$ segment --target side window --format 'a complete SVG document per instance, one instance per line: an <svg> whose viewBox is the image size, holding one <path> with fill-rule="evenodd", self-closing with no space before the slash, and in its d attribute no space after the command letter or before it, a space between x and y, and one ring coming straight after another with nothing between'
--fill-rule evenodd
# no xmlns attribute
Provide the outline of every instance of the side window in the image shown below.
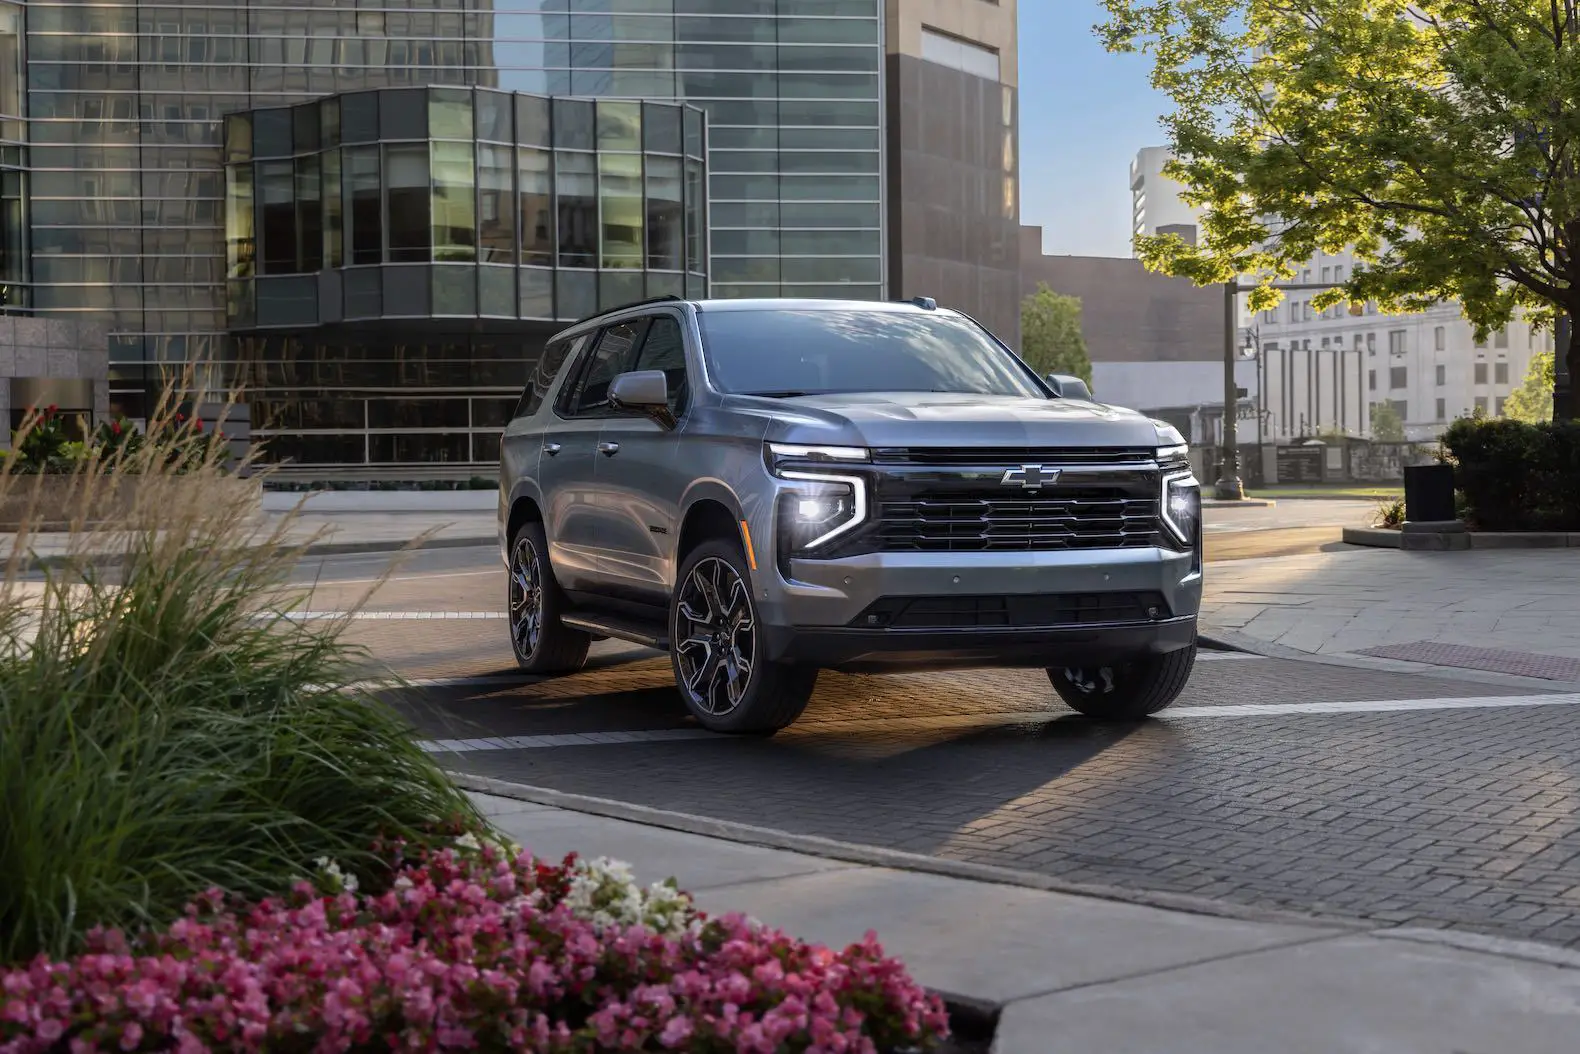
<svg viewBox="0 0 1580 1054"><path fill-rule="evenodd" d="M667 378L670 408L677 417L684 412L688 393L685 351L681 327L673 316L661 315L653 318L633 369L638 371L657 370L664 372Z"/></svg>
<svg viewBox="0 0 1580 1054"><path fill-rule="evenodd" d="M596 346L589 357L588 365L568 406L570 416L587 416L602 413L607 409L607 394L609 385L617 375L629 371L638 344L647 324L647 319L637 319L611 325L601 332Z"/></svg>
<svg viewBox="0 0 1580 1054"><path fill-rule="evenodd" d="M558 340L547 345L523 393L514 415L517 419L530 417L537 413L556 377L563 368L567 360L584 347L589 337L584 334L570 340Z"/></svg>

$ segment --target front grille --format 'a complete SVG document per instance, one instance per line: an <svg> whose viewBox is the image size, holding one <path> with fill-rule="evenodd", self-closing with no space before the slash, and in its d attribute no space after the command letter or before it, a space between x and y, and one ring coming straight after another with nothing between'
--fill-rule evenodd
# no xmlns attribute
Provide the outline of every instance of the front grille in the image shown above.
<svg viewBox="0 0 1580 1054"><path fill-rule="evenodd" d="M875 602L849 624L854 628L923 630L930 629L995 628L1015 629L1052 628L1149 621L1170 617L1172 613L1163 595L1155 592L1108 592L1104 593L991 596L885 597Z"/></svg>
<svg viewBox="0 0 1580 1054"><path fill-rule="evenodd" d="M870 451L874 464L895 465L934 465L939 466L984 465L1011 467L1028 464L1037 464L1050 466L1131 464L1156 459L1155 448L1034 448L971 447L925 448L906 447L902 448L875 448Z"/></svg>
<svg viewBox="0 0 1580 1054"><path fill-rule="evenodd" d="M1159 545L1159 501L1155 498L1115 496L1077 497L1065 496L980 498L940 496L880 501L876 534L879 548L885 551L962 552L1003 551L1035 551L1149 547Z"/></svg>

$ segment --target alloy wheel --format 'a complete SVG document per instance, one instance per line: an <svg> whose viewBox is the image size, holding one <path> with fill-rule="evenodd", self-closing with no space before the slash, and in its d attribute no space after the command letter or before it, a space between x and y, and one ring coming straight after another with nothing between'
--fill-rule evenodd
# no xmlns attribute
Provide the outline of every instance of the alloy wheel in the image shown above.
<svg viewBox="0 0 1580 1054"><path fill-rule="evenodd" d="M700 560L689 572L677 598L676 655L682 686L696 707L713 717L725 716L739 707L750 684L756 657L755 622L747 583L731 564L715 556Z"/></svg>
<svg viewBox="0 0 1580 1054"><path fill-rule="evenodd" d="M518 653L526 658L535 653L542 635L544 596L542 567L538 552L530 538L524 537L518 539L512 553L510 568L509 614L512 637Z"/></svg>

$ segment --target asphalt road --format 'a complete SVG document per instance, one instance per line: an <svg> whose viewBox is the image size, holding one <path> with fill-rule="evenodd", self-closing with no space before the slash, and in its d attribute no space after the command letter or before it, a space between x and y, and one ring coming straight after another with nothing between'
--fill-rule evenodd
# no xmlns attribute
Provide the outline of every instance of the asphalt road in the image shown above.
<svg viewBox="0 0 1580 1054"><path fill-rule="evenodd" d="M1024 870L1076 882L1208 897L1241 906L1301 910L1417 926L1450 927L1580 947L1580 698L1460 679L1242 656L1204 656L1183 698L1157 720L1121 729L1089 723L1061 706L1039 672L1001 671L873 677L824 675L809 711L794 727L769 740L718 738L698 729L678 704L665 657L610 641L598 645L586 671L541 681L514 673L503 616L503 577L492 549L414 553L346 631L383 663L424 683L391 697L447 766L509 780L715 818ZM1338 524L1288 522L1287 516L1339 519L1338 502L1284 503L1282 523L1267 510L1231 510L1234 516L1272 520L1272 528L1209 531L1209 550L1218 561L1337 541ZM347 610L389 563L376 557L339 557L302 567L314 611Z"/></svg>

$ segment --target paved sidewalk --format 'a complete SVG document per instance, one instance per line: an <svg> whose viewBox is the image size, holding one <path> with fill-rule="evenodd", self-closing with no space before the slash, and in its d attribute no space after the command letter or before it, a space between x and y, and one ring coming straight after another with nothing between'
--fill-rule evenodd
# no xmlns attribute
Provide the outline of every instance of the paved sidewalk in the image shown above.
<svg viewBox="0 0 1580 1054"><path fill-rule="evenodd" d="M1580 681L1580 619L1574 618L1575 598L1580 595L1580 550L1524 550L1427 553L1366 549L1347 549L1308 555L1212 564L1208 570L1203 613L1203 630L1243 645L1327 656L1351 655L1443 665L1568 682Z"/></svg>
<svg viewBox="0 0 1580 1054"><path fill-rule="evenodd" d="M1240 1054L1399 1051L1480 1054L1572 1054L1580 1027L1580 956L1538 946L1427 931L1369 930L1297 919L1237 919L910 870L897 853L879 866L786 851L489 795L476 796L500 829L542 857L572 852L627 860L643 882L675 876L709 912L741 911L811 940L842 947L871 928L923 983L944 993L1002 1007L995 1054L1157 1054Z"/></svg>

